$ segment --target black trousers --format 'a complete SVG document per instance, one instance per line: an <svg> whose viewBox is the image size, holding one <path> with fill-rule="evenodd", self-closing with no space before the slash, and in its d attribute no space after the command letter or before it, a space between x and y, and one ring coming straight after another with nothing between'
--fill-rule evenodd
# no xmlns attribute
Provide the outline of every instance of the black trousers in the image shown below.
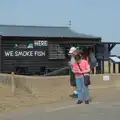
<svg viewBox="0 0 120 120"><path fill-rule="evenodd" d="M74 87L76 87L76 82L75 75L70 69L70 85Z"/></svg>

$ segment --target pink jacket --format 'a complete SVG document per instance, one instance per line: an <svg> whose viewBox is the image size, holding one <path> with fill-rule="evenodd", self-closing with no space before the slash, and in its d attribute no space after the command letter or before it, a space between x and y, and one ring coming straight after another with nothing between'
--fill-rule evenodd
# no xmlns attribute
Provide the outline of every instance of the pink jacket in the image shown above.
<svg viewBox="0 0 120 120"><path fill-rule="evenodd" d="M86 71L86 70L90 69L90 66L87 60L81 60L80 64L79 62L79 67L77 63L76 63L72 65L73 67L74 72L80 72L82 70L82 72ZM83 74L81 73L75 73L75 77L78 78L82 76L83 76ZM84 75L86 75L90 74L88 73L84 73ZM81 70L79 68L80 65Z"/></svg>

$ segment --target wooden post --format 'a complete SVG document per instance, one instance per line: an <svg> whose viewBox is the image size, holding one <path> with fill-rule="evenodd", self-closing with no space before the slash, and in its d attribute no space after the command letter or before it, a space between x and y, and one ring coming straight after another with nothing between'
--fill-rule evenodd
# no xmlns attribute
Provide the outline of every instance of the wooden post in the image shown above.
<svg viewBox="0 0 120 120"><path fill-rule="evenodd" d="M113 72L113 63L111 61L111 75Z"/></svg>
<svg viewBox="0 0 120 120"><path fill-rule="evenodd" d="M111 73L111 63L109 58L108 65L108 73Z"/></svg>
<svg viewBox="0 0 120 120"><path fill-rule="evenodd" d="M12 89L12 93L15 94L15 83L14 72L12 72L11 75L11 83Z"/></svg>
<svg viewBox="0 0 120 120"><path fill-rule="evenodd" d="M116 71L116 65L117 64L113 63L113 73L117 72Z"/></svg>
<svg viewBox="0 0 120 120"><path fill-rule="evenodd" d="M116 67L115 70L116 68L116 73L119 73L119 66L118 62L115 66Z"/></svg>
<svg viewBox="0 0 120 120"><path fill-rule="evenodd" d="M120 62L118 65L118 70L120 74Z"/></svg>

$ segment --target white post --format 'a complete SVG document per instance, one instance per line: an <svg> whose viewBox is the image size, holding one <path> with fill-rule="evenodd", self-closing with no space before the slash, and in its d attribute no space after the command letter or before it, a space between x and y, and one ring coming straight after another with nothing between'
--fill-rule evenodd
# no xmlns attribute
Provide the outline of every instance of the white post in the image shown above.
<svg viewBox="0 0 120 120"><path fill-rule="evenodd" d="M12 72L11 75L11 83L12 89L12 93L15 94L15 83L14 72Z"/></svg>

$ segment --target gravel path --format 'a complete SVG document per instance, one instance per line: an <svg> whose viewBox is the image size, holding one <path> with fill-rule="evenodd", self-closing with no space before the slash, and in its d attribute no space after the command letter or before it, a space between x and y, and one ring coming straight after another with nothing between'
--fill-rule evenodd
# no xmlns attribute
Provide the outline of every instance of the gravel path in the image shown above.
<svg viewBox="0 0 120 120"><path fill-rule="evenodd" d="M25 108L20 110L2 114L1 113L0 120L39 120L119 120L120 118L120 99L119 92L120 94L120 89L115 89L109 88L111 89L106 89L91 91L91 96L93 97L93 101L88 105L83 104L81 105L77 105L75 104L75 100L70 100L70 99L63 102L62 100L60 103L50 104L45 104L42 106L35 107L29 108Z"/></svg>

